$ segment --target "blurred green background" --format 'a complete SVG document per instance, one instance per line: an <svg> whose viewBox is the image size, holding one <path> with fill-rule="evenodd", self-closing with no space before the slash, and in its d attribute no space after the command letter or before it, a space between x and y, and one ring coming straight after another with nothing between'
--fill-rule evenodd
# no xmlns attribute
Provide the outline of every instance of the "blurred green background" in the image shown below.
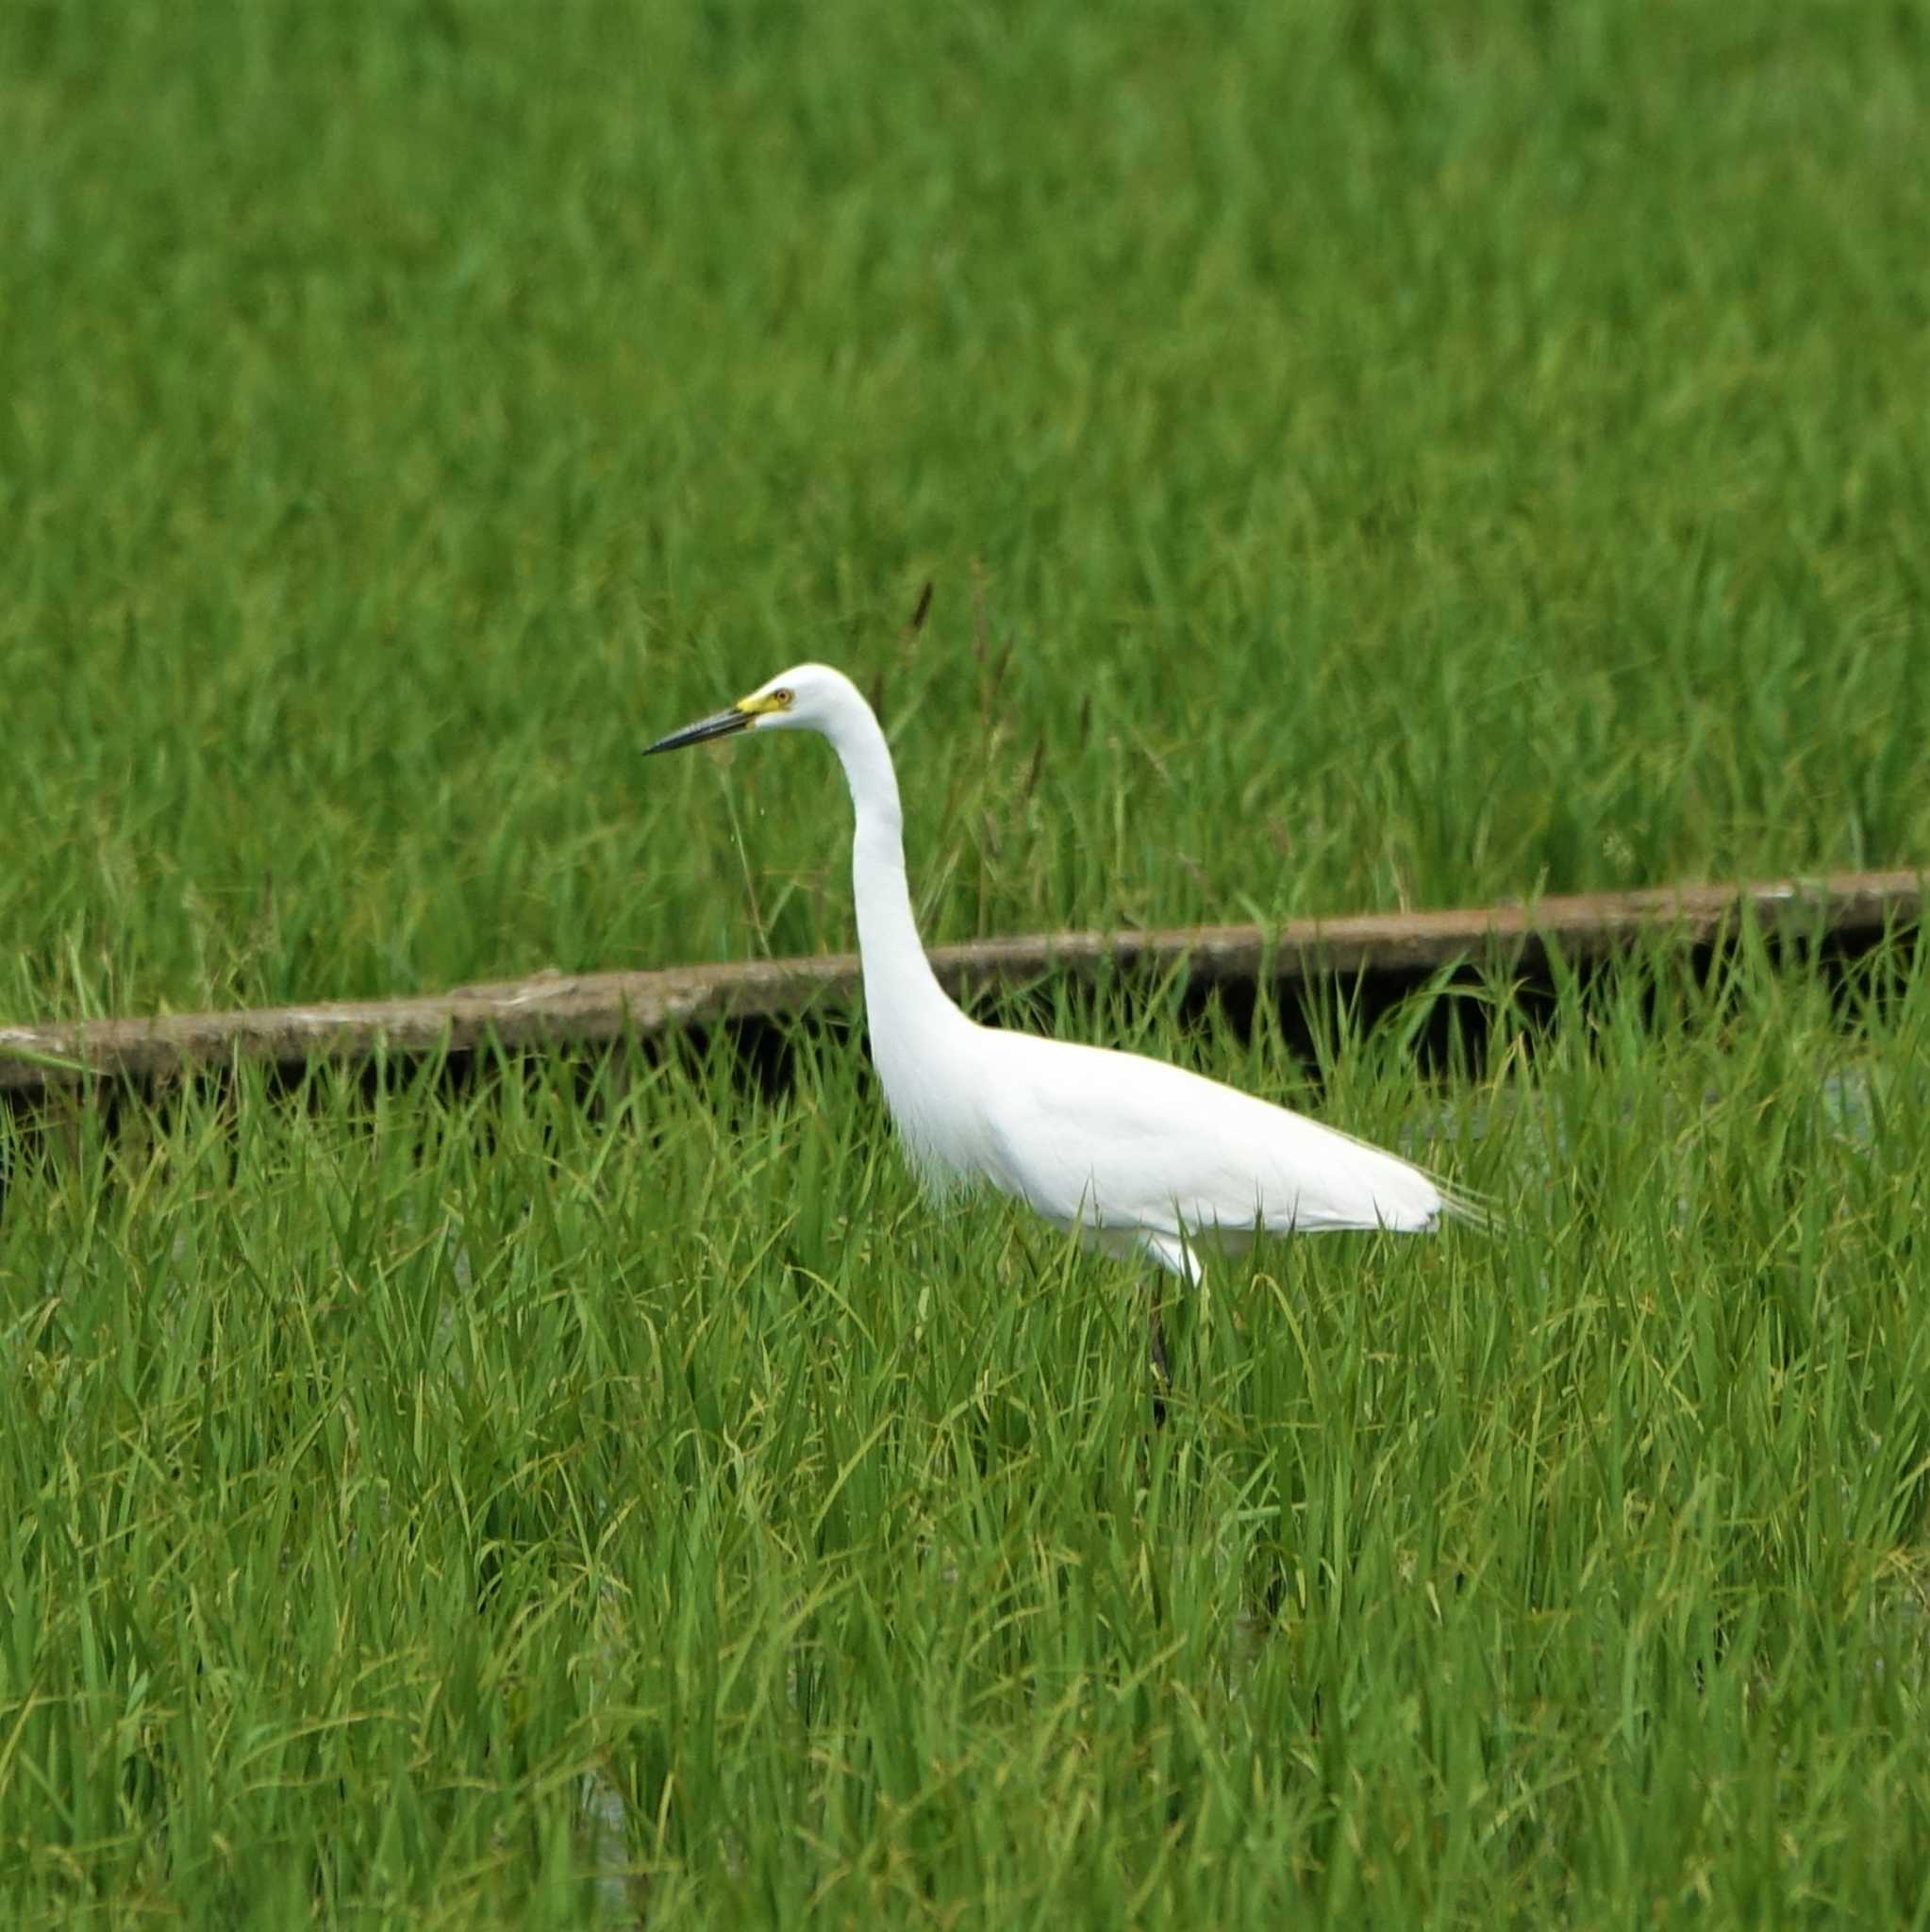
<svg viewBox="0 0 1930 1932"><path fill-rule="evenodd" d="M1925 591L1930 575L1930 171L1924 168L1926 11L1917 5L1502 4L827 6L10 0L0 22L0 657L8 680L0 797L0 1008L16 1019L429 989L474 976L848 946L842 791L822 748L757 745L668 767L640 764L638 745L805 656L838 661L879 695L907 789L910 860L931 939L1042 926L1224 920L1916 859L1930 846ZM915 642L901 630L926 577L935 613Z"/></svg>

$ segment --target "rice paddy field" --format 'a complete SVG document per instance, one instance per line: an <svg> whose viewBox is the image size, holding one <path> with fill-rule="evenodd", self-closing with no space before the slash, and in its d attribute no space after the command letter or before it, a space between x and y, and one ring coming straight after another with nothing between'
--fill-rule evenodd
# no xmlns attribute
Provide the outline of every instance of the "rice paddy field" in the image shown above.
<svg viewBox="0 0 1930 1932"><path fill-rule="evenodd" d="M468 0L14 0L0 11L0 1023L431 991L471 979L848 947L845 801L824 747L789 741L643 763L641 744L807 657L839 662L877 698L898 755L926 937L1291 916L1923 860L1930 848L1929 11L1823 0L973 6ZM1249 1025L1145 982L1041 988L993 1015L1140 1047L1317 1112L1496 1195L1502 1232L1275 1242L1166 1311L1174 1389L1152 1426L1142 1284L993 1201L934 1212L902 1165L853 1026L801 1024L755 1068L727 1041L221 1077L0 1113L0 1917L17 1925L1930 1926L1930 959L1907 933L1853 967L1743 938L1711 965L1655 945L1594 980L1436 988L1370 1025L1341 989ZM1452 999L1463 1050L1423 1062L1415 1041Z"/></svg>

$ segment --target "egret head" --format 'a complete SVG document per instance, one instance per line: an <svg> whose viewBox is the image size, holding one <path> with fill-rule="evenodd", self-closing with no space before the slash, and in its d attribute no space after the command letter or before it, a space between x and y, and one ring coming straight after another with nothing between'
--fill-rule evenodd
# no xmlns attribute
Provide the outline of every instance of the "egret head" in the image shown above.
<svg viewBox="0 0 1930 1932"><path fill-rule="evenodd" d="M645 747L645 756L749 730L778 729L814 729L830 736L835 720L854 700L862 708L862 699L845 676L828 666L806 663L784 672L725 709L689 725Z"/></svg>

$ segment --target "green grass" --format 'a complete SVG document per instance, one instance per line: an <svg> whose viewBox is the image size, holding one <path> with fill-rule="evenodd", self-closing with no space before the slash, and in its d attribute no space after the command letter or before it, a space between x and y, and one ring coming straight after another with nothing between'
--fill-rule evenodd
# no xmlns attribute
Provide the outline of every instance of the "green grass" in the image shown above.
<svg viewBox="0 0 1930 1932"><path fill-rule="evenodd" d="M1930 192L1915 138L1930 112L1930 27L1920 6L1663 4L981 7L940 18L872 0L816 7L356 0L16 0L0 12L0 641L12 748L0 766L0 1007L10 1019L410 991L549 964L574 969L847 944L841 798L823 756L759 746L726 769L643 767L637 746L807 654L839 660L883 695L908 779L913 860L934 938L1060 924L1213 920L1922 858L1929 844L1929 421L1912 375L1930 348ZM926 575L940 584L933 627L914 650L896 632Z"/></svg>
<svg viewBox="0 0 1930 1932"><path fill-rule="evenodd" d="M1506 1236L1277 1243L1169 1316L1178 1391L1165 1429L1148 1427L1143 1310L1129 1277L990 1202L940 1220L916 1199L845 1048L805 1040L789 1098L750 1100L716 1059L640 1071L492 1067L454 1095L413 1077L374 1099L321 1074L291 1104L241 1082L104 1139L97 1110L18 1158L0 1248L9 1299L0 1423L0 1881L14 1924L1914 1924L1930 1923L1930 1320L1922 1236L1929 977L1844 1031L1816 981L1775 978L1751 955L1704 995L1661 962L1586 1015L1570 994L1528 1076L1422 1093L1388 1044L1339 1036L1323 1105L1506 1194L1517 1220ZM1159 1023L1151 1042L1278 1091L1276 1048Z"/></svg>
<svg viewBox="0 0 1930 1932"><path fill-rule="evenodd" d="M1930 14L1906 4L1260 5L673 7L643 0L12 0L0 10L1 1021L402 991L531 970L848 946L844 801L823 747L763 744L644 766L640 745L806 655L840 662L879 696L904 767L913 875L929 934L1237 918L1922 859L1930 848L1930 425L1917 375L1930 347ZM855 1041L800 1035L795 1087L760 1099L722 1057L334 1074L0 1123L0 1917L23 1926L740 1924L1930 1925L1930 1283L1922 1261L1930 974L1899 951L1887 996L1851 999L1747 946L1711 990L1653 958L1529 1044L1497 991L1489 1074L1418 1086L1396 1027L1328 1030L1321 1108L1503 1197L1505 1236L1277 1244L1167 1315L1180 1392L1153 1432L1135 1284L994 1204L936 1219L890 1150ZM1281 1041L1047 991L1043 1016L1293 1098Z"/></svg>

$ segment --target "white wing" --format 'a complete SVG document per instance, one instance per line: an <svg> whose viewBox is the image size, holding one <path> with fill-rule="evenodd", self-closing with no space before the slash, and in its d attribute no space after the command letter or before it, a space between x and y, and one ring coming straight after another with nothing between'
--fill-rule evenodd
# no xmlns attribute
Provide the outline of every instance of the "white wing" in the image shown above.
<svg viewBox="0 0 1930 1932"><path fill-rule="evenodd" d="M1061 1226L1080 1225L1098 1235L1138 1232L1150 1249L1192 1236L1339 1229L1429 1230L1456 1206L1420 1168L1321 1124L1178 1068L1136 1055L990 1030L981 1041L988 1059L982 1152L987 1177Z"/></svg>

